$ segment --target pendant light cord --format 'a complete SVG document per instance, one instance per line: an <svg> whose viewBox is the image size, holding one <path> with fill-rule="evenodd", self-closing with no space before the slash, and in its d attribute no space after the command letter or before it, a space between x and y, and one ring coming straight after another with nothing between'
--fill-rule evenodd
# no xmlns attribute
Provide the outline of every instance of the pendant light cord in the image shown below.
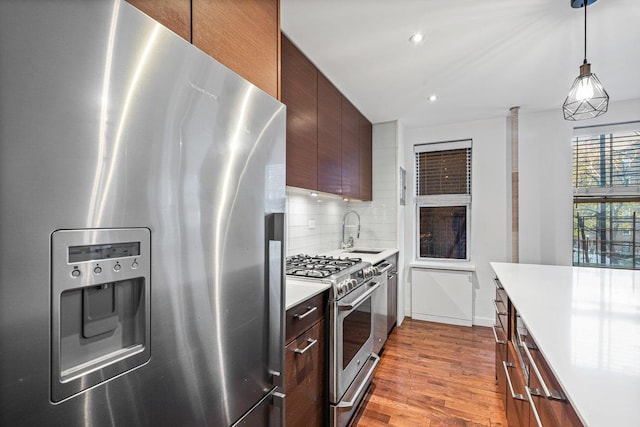
<svg viewBox="0 0 640 427"><path fill-rule="evenodd" d="M584 36L584 59L583 64L587 64L587 12L588 0L584 0L584 6L585 10L584 19L584 29L585 27Z"/></svg>

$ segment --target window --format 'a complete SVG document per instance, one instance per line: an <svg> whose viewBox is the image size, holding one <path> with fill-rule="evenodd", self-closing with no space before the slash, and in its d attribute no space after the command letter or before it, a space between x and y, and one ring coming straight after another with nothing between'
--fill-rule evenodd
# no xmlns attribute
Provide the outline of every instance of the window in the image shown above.
<svg viewBox="0 0 640 427"><path fill-rule="evenodd" d="M469 260L469 244L468 240L470 225L471 189L471 140L418 145L414 146L416 179L416 259L442 259Z"/></svg>
<svg viewBox="0 0 640 427"><path fill-rule="evenodd" d="M573 233L573 264L577 266L590 266L618 268L640 269L640 132L619 131L621 132L573 137L573 200L574 204Z"/></svg>

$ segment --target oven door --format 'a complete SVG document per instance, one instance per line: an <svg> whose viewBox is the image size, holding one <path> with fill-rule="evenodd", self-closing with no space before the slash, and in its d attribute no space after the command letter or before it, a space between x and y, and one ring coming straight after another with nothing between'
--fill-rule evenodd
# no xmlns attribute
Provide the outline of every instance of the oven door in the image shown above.
<svg viewBox="0 0 640 427"><path fill-rule="evenodd" d="M333 332L331 341L331 363L330 400L333 404L339 402L373 352L373 339L372 326L373 322L372 301L373 293L379 288L380 284L371 280L369 283L361 286L340 300L333 303L332 310Z"/></svg>

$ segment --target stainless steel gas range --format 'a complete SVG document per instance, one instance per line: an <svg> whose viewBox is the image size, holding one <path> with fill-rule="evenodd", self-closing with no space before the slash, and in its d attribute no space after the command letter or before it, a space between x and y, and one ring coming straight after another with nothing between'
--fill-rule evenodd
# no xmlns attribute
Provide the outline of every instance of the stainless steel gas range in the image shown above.
<svg viewBox="0 0 640 427"><path fill-rule="evenodd" d="M330 426L346 426L362 400L373 376L374 371L380 359L373 351L373 324L372 295L380 285L373 280L376 270L372 265L357 258L340 258L317 256L297 255L286 259L286 272L288 276L303 280L322 281L331 285L328 310L330 322L329 365Z"/></svg>

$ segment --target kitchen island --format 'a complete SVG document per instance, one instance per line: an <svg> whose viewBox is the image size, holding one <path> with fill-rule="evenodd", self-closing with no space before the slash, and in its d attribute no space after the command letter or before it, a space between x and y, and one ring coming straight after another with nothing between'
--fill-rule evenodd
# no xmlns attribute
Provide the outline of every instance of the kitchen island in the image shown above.
<svg viewBox="0 0 640 427"><path fill-rule="evenodd" d="M492 266L511 303L519 315L574 409L584 425L591 427L626 426L639 426L640 420L640 271L576 267L497 263L493 262Z"/></svg>

